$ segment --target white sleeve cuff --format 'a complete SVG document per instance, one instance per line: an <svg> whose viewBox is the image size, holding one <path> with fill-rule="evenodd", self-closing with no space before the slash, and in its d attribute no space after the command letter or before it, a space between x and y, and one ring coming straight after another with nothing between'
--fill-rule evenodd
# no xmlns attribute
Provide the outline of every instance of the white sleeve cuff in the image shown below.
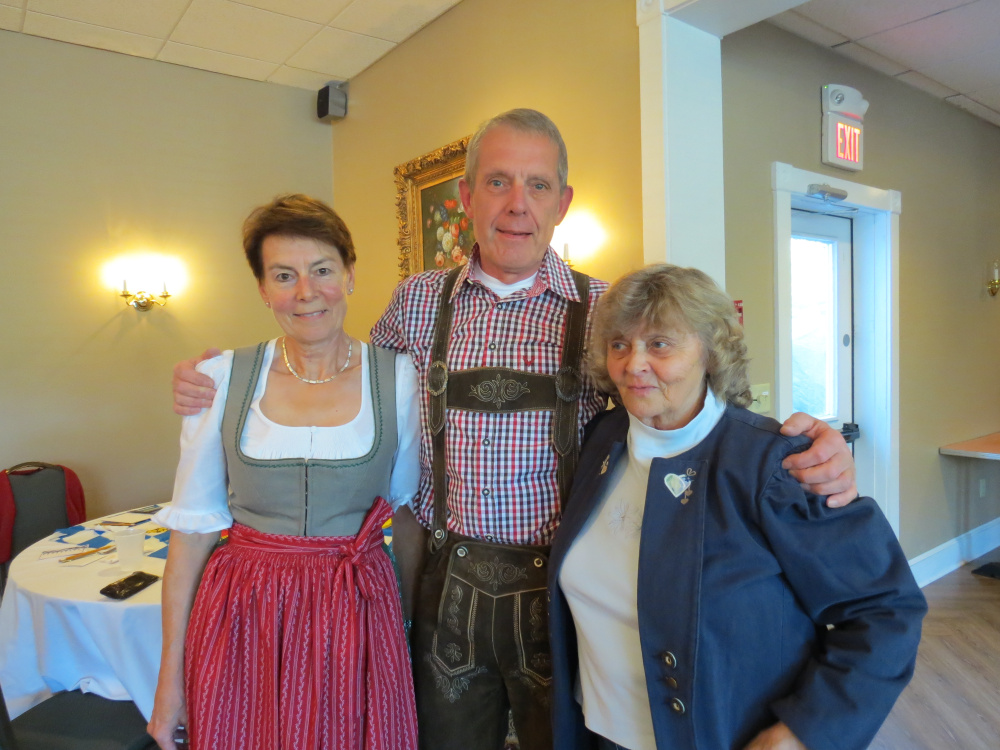
<svg viewBox="0 0 1000 750"><path fill-rule="evenodd" d="M171 506L163 508L154 515L153 519L162 526L183 533L210 533L230 528L233 524L233 519L229 511L211 512L207 513L177 508Z"/></svg>

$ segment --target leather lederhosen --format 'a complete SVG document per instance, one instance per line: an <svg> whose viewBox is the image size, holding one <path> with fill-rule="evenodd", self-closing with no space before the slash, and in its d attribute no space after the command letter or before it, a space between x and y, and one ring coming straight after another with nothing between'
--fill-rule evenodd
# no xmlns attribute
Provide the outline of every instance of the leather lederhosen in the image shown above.
<svg viewBox="0 0 1000 750"><path fill-rule="evenodd" d="M462 268L458 267L447 275L441 293L439 311L432 340L431 363L427 377L429 400L428 421L432 436L432 465L434 506L429 548L432 553L440 550L448 538L447 519L446 435L445 422L447 408L493 413L538 410L553 410L551 442L557 455L557 479L561 506L565 499L576 468L579 452L579 402L583 388L581 364L589 303L589 277L576 271L571 271L581 301L569 301L559 370L554 376L502 367L475 368L449 372L447 360L453 310L452 291Z"/></svg>

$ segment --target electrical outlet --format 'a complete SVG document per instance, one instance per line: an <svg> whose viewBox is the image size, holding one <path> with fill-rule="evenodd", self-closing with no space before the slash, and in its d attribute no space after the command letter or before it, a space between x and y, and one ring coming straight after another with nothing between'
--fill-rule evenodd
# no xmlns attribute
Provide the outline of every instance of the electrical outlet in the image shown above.
<svg viewBox="0 0 1000 750"><path fill-rule="evenodd" d="M748 408L755 413L765 414L771 412L771 388L770 384L765 383L763 384L755 384L751 385L752 402Z"/></svg>

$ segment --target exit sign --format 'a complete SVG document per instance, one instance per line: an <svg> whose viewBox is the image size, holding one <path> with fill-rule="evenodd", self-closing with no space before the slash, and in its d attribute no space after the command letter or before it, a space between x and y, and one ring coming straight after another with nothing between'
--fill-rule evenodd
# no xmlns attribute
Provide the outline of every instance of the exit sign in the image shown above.
<svg viewBox="0 0 1000 750"><path fill-rule="evenodd" d="M852 171L860 171L863 167L863 125L860 121L833 112L829 112L824 115L822 137L823 163Z"/></svg>

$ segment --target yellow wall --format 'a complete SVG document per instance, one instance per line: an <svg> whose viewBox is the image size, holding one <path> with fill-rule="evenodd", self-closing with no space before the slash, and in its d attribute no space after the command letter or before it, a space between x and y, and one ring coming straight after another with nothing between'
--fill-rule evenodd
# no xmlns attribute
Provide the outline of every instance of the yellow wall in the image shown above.
<svg viewBox="0 0 1000 750"><path fill-rule="evenodd" d="M642 264L638 70L638 34L632 2L579 2L570 0L465 0L351 81L348 118L334 125L334 206L352 229L358 251L357 285L348 325L354 335L366 337L398 281L394 167L473 132L481 121L513 107L532 107L547 113L561 129L569 151L569 183L575 187L574 207L588 210L601 222L609 237L599 255L576 263L577 268L600 278L614 278Z"/></svg>
<svg viewBox="0 0 1000 750"><path fill-rule="evenodd" d="M1000 349L991 343L1000 323L1000 298L989 298L984 288L987 265L1000 251L1000 130L928 95L763 23L723 39L724 145L728 292L745 301L745 323L753 360L752 382L774 382L773 259L773 219L770 163L776 161L903 193L900 225L900 526L902 546L912 558L1000 515L1000 468L988 462L966 462L938 456L938 446L1000 430ZM846 172L820 164L820 87L830 82L859 88L871 105L865 119L865 169L859 174ZM961 470L974 491L972 499L960 487ZM987 498L978 499L978 479L987 479Z"/></svg>
<svg viewBox="0 0 1000 750"><path fill-rule="evenodd" d="M260 302L240 247L239 228L249 209L282 191L299 190L331 199L331 150L329 126L315 121L313 93L0 31L0 331L0 469L28 459L68 464L81 475L91 516L169 498L176 458L179 421L170 410L170 370L173 363L212 345L244 345L272 335L278 330ZM186 263L191 283L163 309L137 314L100 283L99 268L112 255L140 247L173 253Z"/></svg>

